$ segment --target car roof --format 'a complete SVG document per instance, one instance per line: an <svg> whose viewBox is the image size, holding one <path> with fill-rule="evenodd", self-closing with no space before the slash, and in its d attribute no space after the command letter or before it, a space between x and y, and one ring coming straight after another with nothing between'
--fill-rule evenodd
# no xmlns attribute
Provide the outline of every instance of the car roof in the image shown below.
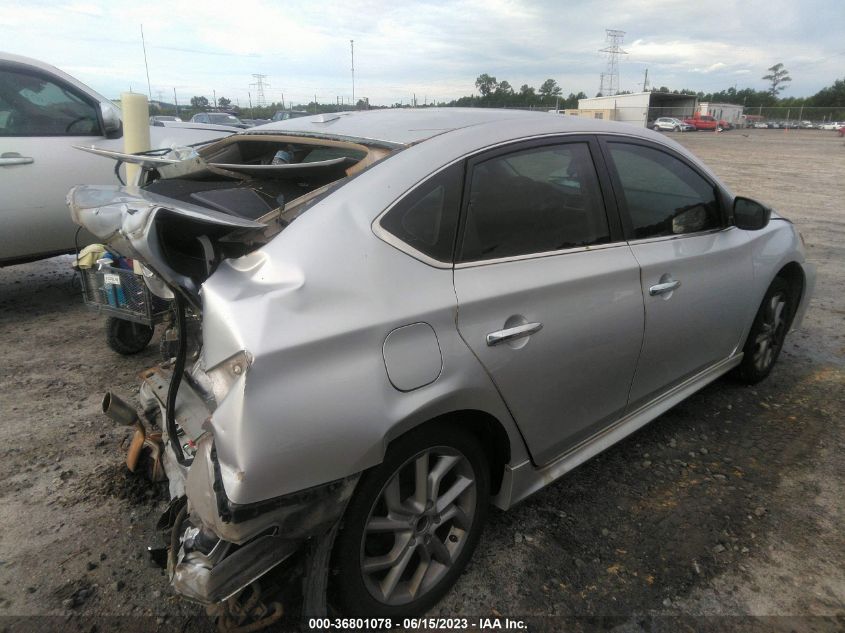
<svg viewBox="0 0 845 633"><path fill-rule="evenodd" d="M392 108L386 109L319 114L270 123L246 134L282 133L380 142L400 146L413 145L434 137L473 127L496 128L499 137L503 128L511 133L506 135L513 140L542 133L567 132L594 133L598 132L621 131L620 126L624 126L625 133L636 135L642 133L642 128L595 119L536 111L490 108Z"/></svg>

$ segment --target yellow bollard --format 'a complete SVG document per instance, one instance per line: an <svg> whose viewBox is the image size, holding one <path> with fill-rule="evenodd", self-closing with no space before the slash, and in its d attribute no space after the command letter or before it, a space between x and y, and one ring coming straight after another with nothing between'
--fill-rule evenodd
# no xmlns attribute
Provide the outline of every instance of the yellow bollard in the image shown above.
<svg viewBox="0 0 845 633"><path fill-rule="evenodd" d="M124 149L125 153L134 153L151 150L148 100L146 96L135 93L121 93L121 106L123 117ZM135 185L140 174L140 166L125 164L127 185Z"/></svg>

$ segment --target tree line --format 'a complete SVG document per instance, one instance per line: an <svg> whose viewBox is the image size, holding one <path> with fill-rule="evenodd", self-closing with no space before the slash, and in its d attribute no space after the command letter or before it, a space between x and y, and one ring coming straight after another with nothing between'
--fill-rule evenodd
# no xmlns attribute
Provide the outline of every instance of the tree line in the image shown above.
<svg viewBox="0 0 845 633"><path fill-rule="evenodd" d="M731 87L715 92L695 91L687 88L670 90L666 85L652 89L656 92L695 96L702 101L737 104L749 108L830 108L832 119L845 118L845 78L836 80L833 84L808 97L780 97L781 93L792 79L782 62L772 66L762 78L770 83L767 90ZM455 107L510 107L514 108L571 109L578 108L578 101L588 96L582 91L563 97L563 90L554 78L547 79L537 88L524 83L516 90L508 80L500 80L487 73L482 73L475 81L476 93L448 101L431 102L425 101L424 106ZM354 108L350 105L339 107L337 103L321 103L312 101L306 104L292 105L288 104L288 108L320 113ZM270 118L275 111L284 109L282 103L273 103L262 107L240 108L240 115L260 118ZM191 99L191 108L180 107L180 114L188 115L213 107L205 96L196 96ZM397 102L389 106L376 106L360 99L354 109L363 109L385 107L409 107L422 105L414 99L407 102ZM223 110L239 111L228 98L220 96L217 100L217 107ZM628 94L627 90L617 94Z"/></svg>

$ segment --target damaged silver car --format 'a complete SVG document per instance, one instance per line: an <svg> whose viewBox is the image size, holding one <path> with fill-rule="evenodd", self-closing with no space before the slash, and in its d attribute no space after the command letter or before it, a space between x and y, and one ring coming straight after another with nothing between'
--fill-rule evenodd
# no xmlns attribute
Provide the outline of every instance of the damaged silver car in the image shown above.
<svg viewBox="0 0 845 633"><path fill-rule="evenodd" d="M260 127L191 152L117 157L143 166L137 187L76 187L68 197L73 217L117 253L141 261L150 291L174 301L175 317L164 337L165 361L144 373L139 413L109 393L103 409L137 428L133 465L141 454L170 481L170 579L177 593L212 606L228 621L268 623L281 613L271 588L301 572L306 613L396 618L422 613L437 603L461 573L477 544L490 502L505 510L633 432L731 369L749 383L770 373L789 329L800 323L815 281L796 227L764 205L732 194L714 174L678 144L654 132L611 123L512 110L400 109L303 117Z"/></svg>

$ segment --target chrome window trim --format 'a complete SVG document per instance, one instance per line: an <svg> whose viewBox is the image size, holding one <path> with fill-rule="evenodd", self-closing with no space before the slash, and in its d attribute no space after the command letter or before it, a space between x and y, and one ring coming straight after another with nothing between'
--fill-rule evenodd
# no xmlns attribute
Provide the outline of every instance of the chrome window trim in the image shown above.
<svg viewBox="0 0 845 633"><path fill-rule="evenodd" d="M602 244L590 245L537 253L531 253L491 259L457 263L453 266L456 270L461 269L481 266L550 257L584 252L627 246L627 242L623 241Z"/></svg>
<svg viewBox="0 0 845 633"><path fill-rule="evenodd" d="M627 243L632 246L643 244L681 239L701 236L729 231L735 229L735 226L728 226L726 227L720 227L703 231L675 235L651 237L634 240L629 240Z"/></svg>

